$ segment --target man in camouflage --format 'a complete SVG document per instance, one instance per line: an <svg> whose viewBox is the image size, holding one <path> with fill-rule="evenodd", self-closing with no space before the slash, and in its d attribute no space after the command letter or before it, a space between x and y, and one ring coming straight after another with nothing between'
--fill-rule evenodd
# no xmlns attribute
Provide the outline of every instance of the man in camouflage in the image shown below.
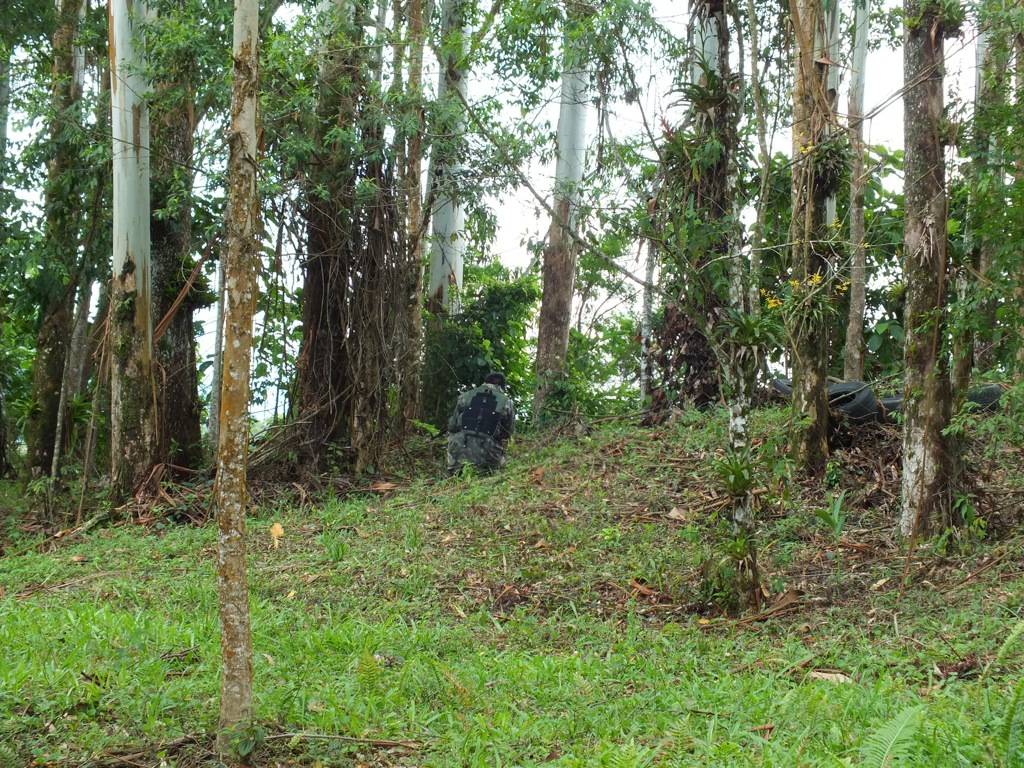
<svg viewBox="0 0 1024 768"><path fill-rule="evenodd" d="M505 446L513 431L514 423L514 410L510 400L504 391L505 379L504 374L493 372L486 377L483 384L460 395L448 424L449 435L447 453L449 474L456 474L465 463L473 464L480 471L491 472L505 465Z"/></svg>

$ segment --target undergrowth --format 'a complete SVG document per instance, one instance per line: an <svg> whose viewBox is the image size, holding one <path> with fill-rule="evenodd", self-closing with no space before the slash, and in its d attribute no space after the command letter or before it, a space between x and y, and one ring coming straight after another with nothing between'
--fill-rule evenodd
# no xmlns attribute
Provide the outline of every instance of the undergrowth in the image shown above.
<svg viewBox="0 0 1024 768"><path fill-rule="evenodd" d="M1023 718L1020 539L965 540L954 550L906 552L894 536L890 469L859 461L855 446L839 454L828 498L819 486L794 482L769 435L782 434L784 414L768 411L757 415L759 538L764 600L761 610L732 617L708 566L721 558L720 517L725 513L714 464L725 441L723 418L685 414L677 423L647 431L617 424L566 439L524 439L501 475L444 480L415 475L341 498L298 498L261 505L248 520L259 733L253 739L255 765L563 766L1022 766ZM150 522L106 527L66 541L15 540L0 564L0 765L214 765L205 737L216 724L219 648L214 574L215 528Z"/></svg>

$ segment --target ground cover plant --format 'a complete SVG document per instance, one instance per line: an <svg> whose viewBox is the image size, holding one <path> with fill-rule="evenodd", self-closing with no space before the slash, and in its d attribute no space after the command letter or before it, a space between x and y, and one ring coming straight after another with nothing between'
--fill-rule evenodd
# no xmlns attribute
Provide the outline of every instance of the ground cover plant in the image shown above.
<svg viewBox="0 0 1024 768"><path fill-rule="evenodd" d="M908 546L895 539L885 499L898 484L891 461L841 451L829 477L841 506L822 510L820 490L787 481L783 447L772 443L786 412L758 412L752 431L759 455L759 537L764 599L760 611L734 615L715 463L727 431L724 416L690 414L651 430L616 421L572 434L523 438L503 475L438 480L414 471L348 494L268 494L250 517L250 569L255 655L256 725L235 746L254 765L564 766L1021 765L1024 574L1018 536L990 531L987 539ZM172 523L157 509L142 524L126 522L56 539L8 529L0 566L0 765L216 765L208 735L215 729L220 654L215 583L216 526ZM1005 471L1020 454L1019 447L999 446L987 480L995 500L1019 490Z"/></svg>

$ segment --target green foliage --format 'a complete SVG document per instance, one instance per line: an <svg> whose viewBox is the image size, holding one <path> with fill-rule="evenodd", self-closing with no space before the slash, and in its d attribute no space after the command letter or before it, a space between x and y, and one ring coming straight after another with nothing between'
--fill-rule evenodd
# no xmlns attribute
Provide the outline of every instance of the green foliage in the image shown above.
<svg viewBox="0 0 1024 768"><path fill-rule="evenodd" d="M508 392L513 401L523 402L532 390L531 366L526 332L540 295L536 278L530 274L514 276L495 263L485 268L467 270L467 287L461 299L462 308L450 318L428 318L426 324L426 360L423 374L424 390L424 420L438 428L444 428L459 391L479 385L490 370L500 370L505 374Z"/></svg>
<svg viewBox="0 0 1024 768"><path fill-rule="evenodd" d="M904 709L880 726L866 738L861 748L864 766L872 768L892 768L910 759L925 710L925 705L916 705Z"/></svg>
<svg viewBox="0 0 1024 768"><path fill-rule="evenodd" d="M738 624L714 614L741 609L747 541L730 536L729 522L700 511L717 478L708 460L727 440L724 413L688 413L657 431L608 424L568 441L522 437L501 475L438 482L409 475L407 454L395 458L405 478L394 494L323 495L251 510L248 542L256 676L255 719L271 735L303 733L422 742L422 749L402 760L439 766L541 765L558 747L560 767L587 768L638 759L671 768L697 765L766 766L861 764L867 756L907 754L902 766L1016 765L1008 759L1022 724L1017 652L1012 649L989 675L935 680L933 668L962 657L990 658L1014 627L1022 578L1011 570L983 572L954 593L913 582L898 603L896 591L849 589L851 599L822 610L815 599L802 600L795 615ZM74 765L215 729L220 666L215 567L216 525L113 526L54 541L11 521L1 529L5 554L0 560L0 640L7 664L0 664L0 741L14 765ZM819 491L794 484L786 511L759 520L762 569L777 576L776 594L820 568L820 542L806 531ZM364 759L343 739L262 739L249 762L345 765ZM921 704L929 700L912 745L900 747L904 736L880 738L891 715ZM752 415L750 432L757 442L776 439L789 414L771 408ZM870 578L899 579L903 558L872 562ZM849 682L818 681L804 672L809 664L850 674ZM850 530L885 524L885 514L862 521L863 510L850 506ZM900 635L869 617L899 610ZM279 519L286 532L285 544L275 549L267 530ZM21 495L0 483L0 503L17 509ZM349 545L343 558L331 559L326 542L343 538ZM756 728L775 724L770 740ZM203 754L170 757L183 764ZM883 746L861 749L869 737Z"/></svg>
<svg viewBox="0 0 1024 768"><path fill-rule="evenodd" d="M845 490L837 494L829 494L829 502L827 507L815 509L815 516L828 530L836 542L840 541L846 522L846 514L844 510Z"/></svg>
<svg viewBox="0 0 1024 768"><path fill-rule="evenodd" d="M1015 685L999 731L1002 752L1001 756L1003 768L1020 768L1024 763L1024 679L1020 679Z"/></svg>

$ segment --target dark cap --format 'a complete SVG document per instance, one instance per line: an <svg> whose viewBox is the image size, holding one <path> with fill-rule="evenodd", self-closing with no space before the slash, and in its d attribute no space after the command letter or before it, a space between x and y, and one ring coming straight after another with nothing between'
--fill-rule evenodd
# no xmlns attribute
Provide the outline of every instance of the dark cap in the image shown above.
<svg viewBox="0 0 1024 768"><path fill-rule="evenodd" d="M495 385L503 388L507 382L503 373L496 371L492 371L484 378L484 382Z"/></svg>

